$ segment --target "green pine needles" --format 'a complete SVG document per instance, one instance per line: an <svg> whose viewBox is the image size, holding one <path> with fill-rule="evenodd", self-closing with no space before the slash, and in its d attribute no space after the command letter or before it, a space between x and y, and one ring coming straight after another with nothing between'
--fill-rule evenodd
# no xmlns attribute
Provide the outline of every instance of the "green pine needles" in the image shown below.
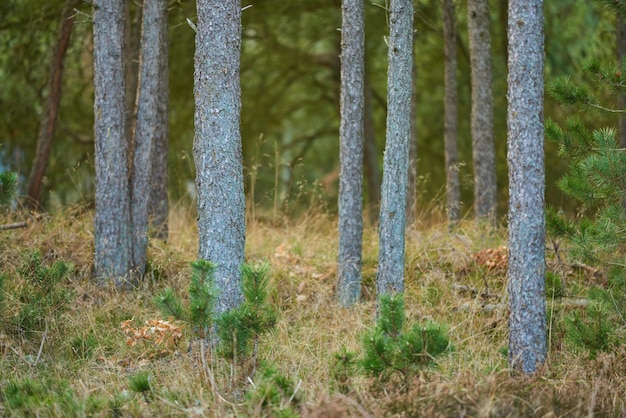
<svg viewBox="0 0 626 418"><path fill-rule="evenodd" d="M568 340L575 345L586 348L593 357L599 351L607 350L616 341L615 332L625 325L623 304L626 300L626 288L623 284L626 276L626 176L626 152L618 144L616 130L611 127L589 130L579 116L568 118L562 125L552 120L546 120L546 136L559 145L559 156L570 162L569 170L557 184L563 192L580 203L575 220L568 217L549 206L546 215L546 223L549 234L555 239L562 239L569 243L569 255L576 261L599 266L608 278L606 287L592 289L588 296L590 303L584 311L570 312L565 319L565 327ZM602 65L595 59L583 65L588 81L574 84L569 77L558 78L548 86L548 93L565 106L577 106L583 110L611 116L618 114L626 114L626 109L616 109L600 104L609 98L626 93L626 61L616 64Z"/></svg>
<svg viewBox="0 0 626 418"><path fill-rule="evenodd" d="M186 309L172 289L165 289L154 298L154 302L161 311L164 316L188 322L196 336L203 339L209 337L209 332L216 331L217 351L223 357L234 360L243 359L253 354L255 365L259 337L273 328L277 319L276 311L268 304L268 276L269 266L265 264L252 266L247 264L242 266L244 302L236 309L215 316L214 307L218 292L213 282L214 264L205 260L200 260L191 264L192 269L191 282L189 288L189 305Z"/></svg>
<svg viewBox="0 0 626 418"><path fill-rule="evenodd" d="M9 205L12 200L15 196L17 191L17 174L13 172L4 172L0 174L0 207Z"/></svg>
<svg viewBox="0 0 626 418"><path fill-rule="evenodd" d="M376 325L363 336L362 342L364 355L358 362L361 368L369 375L373 376L382 382L388 381L393 375L398 374L404 381L422 368L434 363L435 357L451 350L446 328L433 322L428 322L424 324L415 324L407 329L405 322L405 308L403 295L383 295L380 300L379 315Z"/></svg>

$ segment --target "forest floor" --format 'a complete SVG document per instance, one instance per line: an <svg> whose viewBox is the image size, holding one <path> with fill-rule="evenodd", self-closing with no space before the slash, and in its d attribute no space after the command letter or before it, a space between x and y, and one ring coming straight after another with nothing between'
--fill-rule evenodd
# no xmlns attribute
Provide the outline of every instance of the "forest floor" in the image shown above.
<svg viewBox="0 0 626 418"><path fill-rule="evenodd" d="M366 226L363 243L363 302L348 309L339 307L335 299L337 244L337 222L335 216L316 209L291 220L282 216L248 220L246 255L248 262L267 261L270 266L270 301L279 314L275 330L261 338L258 349L259 370L272 365L287 382L264 386L250 359L234 363L202 355L200 344L191 344L190 330L183 324L164 321L151 298L167 286L186 299L191 269L189 263L196 259L198 242L194 212L181 205L172 208L169 241L152 240L149 251L149 275L135 290L124 291L96 286L90 279L93 267L93 212L79 207L54 215L39 215L37 219L18 211L0 216L0 225L28 219L27 228L0 231L0 359L0 416L302 416L319 417L352 416L478 417L523 416L575 417L582 416L626 416L626 344L616 344L595 356L569 342L563 322L568 312L584 309L588 288L606 285L600 271L555 262L554 251L548 250L548 270L565 274L565 288L546 299L550 319L548 360L544 369L533 377L514 376L507 368L506 231L466 220L451 229L443 222L428 220L408 229L406 240L406 313L409 324L431 320L447 326L452 350L412 376L382 384L359 372L341 377L336 372L336 354L345 348L360 355L362 334L374 325L378 240L376 227ZM28 272L39 251L44 268L60 260L71 263L70 272L56 285L43 283L49 273ZM144 373L150 386L138 389L136 381Z"/></svg>

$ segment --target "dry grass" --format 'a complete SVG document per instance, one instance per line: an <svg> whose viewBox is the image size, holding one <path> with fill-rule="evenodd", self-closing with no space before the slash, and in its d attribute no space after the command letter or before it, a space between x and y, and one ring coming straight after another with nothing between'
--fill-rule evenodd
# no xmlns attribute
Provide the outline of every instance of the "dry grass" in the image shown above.
<svg viewBox="0 0 626 418"><path fill-rule="evenodd" d="M247 260L268 260L271 266L272 284L271 303L280 311L276 330L261 341L260 358L298 382L299 415L316 417L349 416L626 416L626 351L618 348L593 360L584 352L575 351L554 332L547 368L533 378L511 377L505 356L498 351L507 345L505 271L493 265L478 265L486 250L507 244L505 231L467 221L450 230L444 223L421 222L407 233L406 294L409 321L430 319L449 325L453 352L438 360L437 367L421 372L404 391L390 385L381 388L363 377L356 377L348 394L332 393L332 355L343 347L359 352L361 333L372 325L375 307L374 297L377 251L377 231L371 226L364 233L363 302L349 309L339 308L334 299L337 247L336 219L320 211L310 211L296 220L248 221ZM130 318L137 328L159 316L150 298L167 285L184 297L190 273L189 263L197 256L197 235L194 212L179 204L171 210L169 242L153 241L149 251L151 274L138 289L125 292L95 286L89 281L93 265L92 212L75 208L56 215L44 215L24 229L0 231L0 268L11 278L18 277L17 271L24 254L38 248L47 264L59 259L69 261L76 267L65 285L76 293L67 310L50 319L46 331L30 339L3 331L0 337L0 386L27 378L41 382L66 381L78 404L104 402L104 406L92 408L100 415L161 416L254 416L260 413L244 401L241 393L249 387L244 366L232 380L228 365L213 363L216 385L212 385L196 349L188 350L189 335L184 335L177 349L159 347L150 341L128 346L121 325ZM147 400L129 393L129 378L139 371L150 371L155 395ZM86 414L87 407L54 402L35 411L42 416L69 416ZM81 359L72 340L93 338L93 351ZM13 213L0 218L0 224L12 222L27 215ZM584 277L579 277L575 288L585 288ZM34 365L31 359L40 354L41 361ZM22 285L13 282L11 290Z"/></svg>

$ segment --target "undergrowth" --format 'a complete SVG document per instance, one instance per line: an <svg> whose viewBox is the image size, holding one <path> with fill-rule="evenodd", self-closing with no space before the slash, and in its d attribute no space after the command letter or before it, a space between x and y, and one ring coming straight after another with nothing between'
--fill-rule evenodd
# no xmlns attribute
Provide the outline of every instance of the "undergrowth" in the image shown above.
<svg viewBox="0 0 626 418"><path fill-rule="evenodd" d="M624 329L614 325L597 340L609 342L595 353L571 341L576 336L568 317L591 318L594 303L613 304L606 309L613 325L623 312L623 301L613 299L624 280L618 275L602 275L549 255L550 350L547 367L537 376L525 379L509 376L505 352L507 343L506 269L502 270L506 232L465 221L449 231L446 224L417 223L419 228L408 230L406 278L401 334L418 336L439 335L448 338L440 344L409 339L415 355L401 370L378 378L374 372L364 372L360 360L368 357L365 338L377 329L375 298L364 282L364 301L347 310L336 305L334 293L337 252L336 219L321 211L311 211L296 219L248 222L246 257L256 274L248 275L250 281L265 284L266 309L253 308L255 298L250 298L235 322L248 326L245 348L238 333L228 332L234 345L221 353L201 343L215 323L199 319L211 306L191 308L193 285L205 301L212 290L193 283L197 239L193 212L183 207L173 207L168 244L154 239L149 248L150 265L158 266L158 280L146 280L130 292L98 287L92 283L92 212L75 208L31 222L27 228L0 232L0 310L0 415L9 416L533 416L624 416L626 411L626 350L616 342L624 337ZM375 276L377 249L377 229L367 227L364 234L364 277ZM169 293L177 302L169 306L169 315L153 301ZM253 322L272 326L268 333L249 325ZM6 214L0 224L11 222L20 214ZM434 346L445 348L442 356L429 352ZM257 268L266 259L270 267Z"/></svg>

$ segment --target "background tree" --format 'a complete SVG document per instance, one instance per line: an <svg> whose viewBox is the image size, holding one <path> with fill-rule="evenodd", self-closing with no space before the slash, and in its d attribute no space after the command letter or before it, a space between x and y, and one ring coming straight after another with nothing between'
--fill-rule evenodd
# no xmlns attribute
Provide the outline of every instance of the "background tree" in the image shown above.
<svg viewBox="0 0 626 418"><path fill-rule="evenodd" d="M621 63L626 55L626 23L622 14L618 12L616 16L616 53L618 62ZM618 131L618 142L621 148L626 148L626 118L622 116L619 120ZM618 108L622 109L626 108L626 96L623 92L618 95Z"/></svg>
<svg viewBox="0 0 626 418"><path fill-rule="evenodd" d="M495 158L493 124L492 59L491 45L489 4L488 0L468 0L468 26L471 68L472 91L471 106L471 124L474 178L474 211L477 219L488 218L495 224L497 211L497 192Z"/></svg>
<svg viewBox="0 0 626 418"><path fill-rule="evenodd" d="M168 239L168 221L169 206L168 199L168 175L169 135L169 71L168 18L160 19L162 37L159 38L159 68L157 94L157 117L154 142L153 146L150 195L148 203L148 216L155 238Z"/></svg>
<svg viewBox="0 0 626 418"><path fill-rule="evenodd" d="M225 312L238 306L243 300L240 268L244 260L245 234L245 209L240 126L241 99L240 76L241 22L241 6L238 0L199 0L197 4L197 24L194 80L195 114L194 158L196 169L196 182L198 201L199 258L207 260L216 265L214 277L215 283L220 292L216 306L216 313Z"/></svg>
<svg viewBox="0 0 626 418"><path fill-rule="evenodd" d="M41 186L46 171L60 105L63 82L64 63L74 23L74 9L80 5L81 0L67 0L63 8L57 43L53 51L47 90L48 95L44 112L41 119L34 162L31 168L28 184L28 206L34 208L40 208Z"/></svg>
<svg viewBox="0 0 626 418"><path fill-rule="evenodd" d="M461 216L459 166L458 145L458 99L457 76L457 41L456 18L453 0L442 0L442 8L444 35L444 82L445 86L444 101L444 134L446 181L446 207L447 217L450 222L457 222Z"/></svg>
<svg viewBox="0 0 626 418"><path fill-rule="evenodd" d="M377 279L377 295L400 293L404 291L404 279L406 202L410 129L412 85L413 37L413 6L411 0L391 0L389 20L390 33L388 43L388 104L384 161L379 235L380 243Z"/></svg>
<svg viewBox="0 0 626 418"><path fill-rule="evenodd" d="M341 93L340 108L341 114L340 137L340 153L339 218L338 284L337 289L339 302L344 306L349 306L360 299L361 287L363 212L362 186L363 182L364 106L364 4L362 0L343 0L342 5L341 80Z"/></svg>
<svg viewBox="0 0 626 418"><path fill-rule="evenodd" d="M545 270L545 227L544 204L545 175L544 170L543 80L544 60L543 25L543 0L509 0L509 31L508 149L509 183L510 190L509 207L509 249L508 288L510 313L509 320L509 344L508 355L510 368L528 374L535 372L544 364L547 352L546 339Z"/></svg>
<svg viewBox="0 0 626 418"><path fill-rule="evenodd" d="M156 129L162 128L162 120L165 116L158 114L163 110L160 101L162 96L159 90L162 86L163 70L162 48L167 42L166 12L167 0L144 1L142 20L139 75L133 145L133 161L131 177L131 210L132 232L132 270L141 277L145 272L147 258L146 254L148 243L148 205L152 190L151 181L155 144L158 136L163 134Z"/></svg>
<svg viewBox="0 0 626 418"><path fill-rule="evenodd" d="M93 6L94 32L94 78L95 92L94 105L95 121L94 125L96 178L95 241L95 277L102 281L114 280L120 286L128 279L131 263L131 234L128 173L128 140L126 134L126 103L123 44L124 32L124 5L122 0L95 0Z"/></svg>

